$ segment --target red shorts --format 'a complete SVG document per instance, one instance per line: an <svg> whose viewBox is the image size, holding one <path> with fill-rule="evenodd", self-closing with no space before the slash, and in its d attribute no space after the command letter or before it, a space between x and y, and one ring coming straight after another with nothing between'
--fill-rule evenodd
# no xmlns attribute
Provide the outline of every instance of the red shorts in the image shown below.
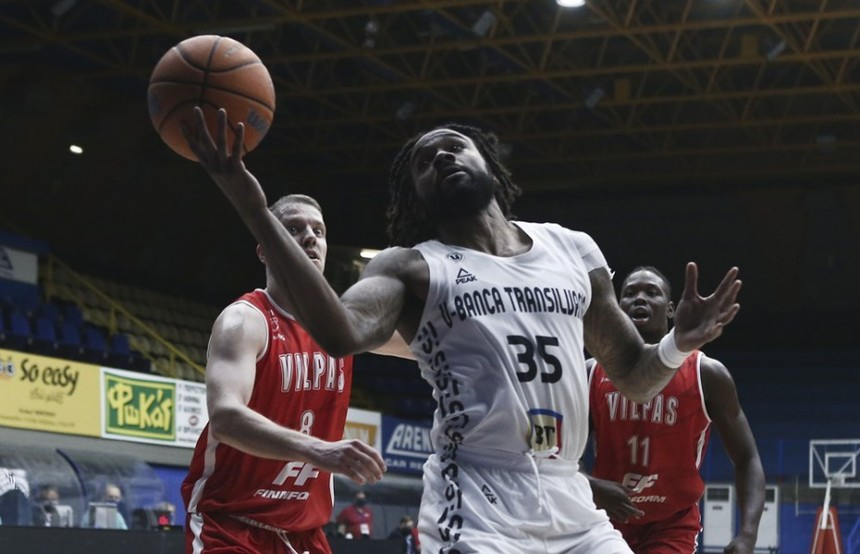
<svg viewBox="0 0 860 554"><path fill-rule="evenodd" d="M228 516L203 514L188 514L186 518L185 533L185 550L187 554L220 554L332 554L327 538L321 528L298 532L276 531L253 526Z"/></svg>
<svg viewBox="0 0 860 554"><path fill-rule="evenodd" d="M690 509L682 511L664 520L638 525L634 523L623 523L613 522L614 526L619 530L633 551L637 554L694 554L697 549L697 536L701 530L699 506L694 504Z"/></svg>

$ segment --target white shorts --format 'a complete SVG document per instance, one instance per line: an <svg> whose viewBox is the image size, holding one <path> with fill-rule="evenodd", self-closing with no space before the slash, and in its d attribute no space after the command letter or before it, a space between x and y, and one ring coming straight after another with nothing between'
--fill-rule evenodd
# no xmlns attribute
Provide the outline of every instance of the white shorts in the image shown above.
<svg viewBox="0 0 860 554"><path fill-rule="evenodd" d="M440 462L436 454L431 455L424 467L424 487L418 525L422 550L428 554L594 554L628 554L632 552L618 531L614 529L605 512L596 508L587 478L578 471L578 464L560 460L536 459L524 455L519 460L480 459L474 453L467 455L460 450L455 461Z"/></svg>

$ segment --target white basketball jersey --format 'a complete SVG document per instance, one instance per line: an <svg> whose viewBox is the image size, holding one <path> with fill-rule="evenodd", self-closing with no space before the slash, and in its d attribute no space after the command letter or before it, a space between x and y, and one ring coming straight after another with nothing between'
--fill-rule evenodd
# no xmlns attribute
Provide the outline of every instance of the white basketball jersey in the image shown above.
<svg viewBox="0 0 860 554"><path fill-rule="evenodd" d="M588 271L607 265L604 256L590 236L552 224L514 222L533 239L531 250L513 257L499 257L433 240L416 245L429 265L430 283L421 323L411 346L425 380L432 384L437 402L432 433L436 453L443 459L455 457L458 449L499 457L519 456L528 452L578 461L585 447L588 431L588 388L584 359L583 318L592 297Z"/></svg>

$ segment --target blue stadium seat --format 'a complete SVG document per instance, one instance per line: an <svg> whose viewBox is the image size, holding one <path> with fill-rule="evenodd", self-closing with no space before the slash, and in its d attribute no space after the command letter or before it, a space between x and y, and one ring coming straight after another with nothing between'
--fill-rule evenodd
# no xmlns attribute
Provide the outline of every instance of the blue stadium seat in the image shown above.
<svg viewBox="0 0 860 554"><path fill-rule="evenodd" d="M83 325L84 321L83 314L80 308L74 304L68 303L63 306L62 314L64 321L68 321L79 327Z"/></svg>
<svg viewBox="0 0 860 554"><path fill-rule="evenodd" d="M107 360L109 352L107 340L103 331L98 327L90 325L84 326L83 344L84 354L87 359L96 362L101 363Z"/></svg>
<svg viewBox="0 0 860 554"><path fill-rule="evenodd" d="M0 345L6 344L7 334L7 329L6 316L3 308L0 306Z"/></svg>
<svg viewBox="0 0 860 554"><path fill-rule="evenodd" d="M131 349L128 336L124 333L118 332L110 336L110 345L107 363L114 367L129 369L136 371L146 371L148 368L148 364L144 364L145 361L141 355Z"/></svg>
<svg viewBox="0 0 860 554"><path fill-rule="evenodd" d="M79 325L70 320L64 319L60 325L59 329L58 340L59 343L58 350L60 354L76 359L82 358L83 354L83 347Z"/></svg>
<svg viewBox="0 0 860 554"><path fill-rule="evenodd" d="M56 303L50 302L41 302L34 313L38 316L45 317L55 322L59 321L61 318L60 310Z"/></svg>
<svg viewBox="0 0 860 554"><path fill-rule="evenodd" d="M33 330L29 319L23 311L17 310L13 310L10 315L10 323L8 340L11 347L14 348L27 350L33 345Z"/></svg>
<svg viewBox="0 0 860 554"><path fill-rule="evenodd" d="M41 353L52 354L58 349L58 339L56 331L55 320L47 316L36 316L35 325L35 330L33 344L34 348Z"/></svg>
<svg viewBox="0 0 860 554"><path fill-rule="evenodd" d="M127 334L122 333L116 333L111 336L111 354L114 355L127 357L131 355L131 351Z"/></svg>

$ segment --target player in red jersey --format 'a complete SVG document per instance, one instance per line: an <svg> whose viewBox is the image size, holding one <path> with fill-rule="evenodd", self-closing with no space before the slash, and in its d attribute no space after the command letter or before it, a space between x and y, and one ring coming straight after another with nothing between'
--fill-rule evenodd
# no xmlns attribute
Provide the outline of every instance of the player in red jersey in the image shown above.
<svg viewBox="0 0 860 554"><path fill-rule="evenodd" d="M209 346L206 375L209 422L198 440L188 474L181 488L187 509L186 552L200 553L215 552L325 554L332 552L321 527L330 521L333 507L332 472L342 474L361 484L378 482L386 468L378 452L359 440L341 440L350 398L353 357L336 358L327 354L293 318L294 300L273 280L267 266L266 288L247 293L225 308L214 323ZM269 207L289 235L299 244L318 270L323 272L327 251L326 230L320 206L312 197L289 194ZM257 255L265 265L266 253L258 246Z"/></svg>
<svg viewBox="0 0 860 554"><path fill-rule="evenodd" d="M765 489L765 477L753 435L739 402L733 378L722 363L696 350L687 358L671 381L651 401L641 404L630 401L617 391L601 366L592 359L588 360L591 416L596 456L591 482L595 503L606 511L636 554L692 553L696 551L696 538L701 528L698 504L705 486L698 471L707 446L712 421L735 468L735 482L739 495L741 521L738 533L723 552L730 553L753 553L763 508ZM668 321L674 314L670 285L664 275L653 267L638 267L624 279L618 304L630 318L645 341L656 343L668 332Z"/></svg>

